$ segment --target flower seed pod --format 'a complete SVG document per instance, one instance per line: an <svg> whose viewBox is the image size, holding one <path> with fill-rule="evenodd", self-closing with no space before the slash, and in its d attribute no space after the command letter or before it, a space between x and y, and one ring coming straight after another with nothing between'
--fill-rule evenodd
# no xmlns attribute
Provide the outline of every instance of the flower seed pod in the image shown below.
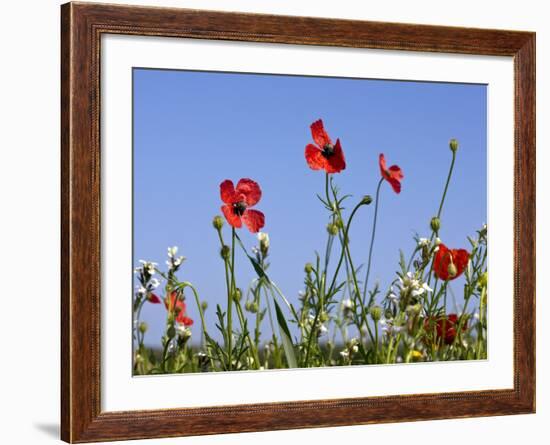
<svg viewBox="0 0 550 445"><path fill-rule="evenodd" d="M449 145L450 148L453 153L457 153L456 152L458 149L459 145L457 140L453 138L453 139L450 140Z"/></svg>
<svg viewBox="0 0 550 445"><path fill-rule="evenodd" d="M220 215L216 215L213 219L212 223L213 227L217 230L221 230L224 224L224 220L223 219Z"/></svg>
<svg viewBox="0 0 550 445"><path fill-rule="evenodd" d="M141 334L145 334L147 332L148 328L148 326L146 322L141 322L139 325L139 330Z"/></svg>
<svg viewBox="0 0 550 445"><path fill-rule="evenodd" d="M239 302L241 300L242 296L242 291L238 288L234 289L233 298L235 302Z"/></svg>
<svg viewBox="0 0 550 445"><path fill-rule="evenodd" d="M168 329L166 333L168 338L169 339L175 338L174 337L176 333L175 329L173 325L171 325Z"/></svg>
<svg viewBox="0 0 550 445"><path fill-rule="evenodd" d="M441 225L440 219L437 217L433 217L430 222L430 226L433 231L437 233L440 229Z"/></svg>
<svg viewBox="0 0 550 445"><path fill-rule="evenodd" d="M310 263L306 263L304 270L306 274L311 274L313 270L313 265Z"/></svg>
<svg viewBox="0 0 550 445"><path fill-rule="evenodd" d="M372 202L372 197L370 195L366 195L362 198L361 203L363 205L370 205Z"/></svg>
<svg viewBox="0 0 550 445"><path fill-rule="evenodd" d="M207 310L208 306L208 303L206 301L202 301L204 302L201 302L201 308L203 312Z"/></svg>
<svg viewBox="0 0 550 445"><path fill-rule="evenodd" d="M229 259L231 251L230 247L226 245L223 245L220 251L220 256L221 254L222 259L227 260Z"/></svg>
<svg viewBox="0 0 550 445"><path fill-rule="evenodd" d="M338 234L339 228L337 224L335 223L331 223L327 225L327 231L330 235L334 236Z"/></svg>
<svg viewBox="0 0 550 445"><path fill-rule="evenodd" d="M382 316L382 308L379 306L374 306L370 308L369 312L372 319L376 322L380 320Z"/></svg>

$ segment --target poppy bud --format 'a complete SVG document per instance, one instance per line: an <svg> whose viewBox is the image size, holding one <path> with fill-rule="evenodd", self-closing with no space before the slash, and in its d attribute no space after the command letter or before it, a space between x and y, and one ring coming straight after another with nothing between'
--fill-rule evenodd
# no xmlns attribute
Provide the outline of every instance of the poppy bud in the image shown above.
<svg viewBox="0 0 550 445"><path fill-rule="evenodd" d="M331 223L327 225L327 231L330 235L334 236L338 234L339 228L337 224L335 223Z"/></svg>
<svg viewBox="0 0 550 445"><path fill-rule="evenodd" d="M306 263L305 267L304 268L305 273L309 274L312 273L313 269L313 265L310 263Z"/></svg>
<svg viewBox="0 0 550 445"><path fill-rule="evenodd" d="M329 317L327 313L323 311L323 313L322 311L319 316L319 320L322 324L323 323L327 321Z"/></svg>
<svg viewBox="0 0 550 445"><path fill-rule="evenodd" d="M174 337L176 333L175 329L173 325L171 325L168 329L166 333L168 338L169 339L175 338Z"/></svg>
<svg viewBox="0 0 550 445"><path fill-rule="evenodd" d="M139 325L139 331L143 334L145 334L147 332L148 328L148 326L146 322L141 322Z"/></svg>
<svg viewBox="0 0 550 445"><path fill-rule="evenodd" d="M370 308L369 312L372 319L376 322L380 320L382 315L382 308L379 306L374 306Z"/></svg>
<svg viewBox="0 0 550 445"><path fill-rule="evenodd" d="M213 219L212 223L213 227L217 230L221 230L221 227L222 229L224 223L223 219L220 215L216 215Z"/></svg>
<svg viewBox="0 0 550 445"><path fill-rule="evenodd" d="M208 303L205 301L204 300L201 304L201 308L203 312L207 310L208 307Z"/></svg>
<svg viewBox="0 0 550 445"><path fill-rule="evenodd" d="M487 272L485 272L479 277L478 282L478 287L481 288L485 287L487 286L488 276Z"/></svg>
<svg viewBox="0 0 550 445"><path fill-rule="evenodd" d="M254 301L247 301L245 304L245 308L248 312L252 313L256 313L258 310L258 304Z"/></svg>
<svg viewBox="0 0 550 445"><path fill-rule="evenodd" d="M459 145L457 140L453 138L453 139L450 140L449 145L450 148L453 153L456 153L457 150Z"/></svg>
<svg viewBox="0 0 550 445"><path fill-rule="evenodd" d="M264 257L267 256L268 251L270 246L270 241L269 236L267 233L263 232L258 232L258 238L260 242L260 248L261 252Z"/></svg>
<svg viewBox="0 0 550 445"><path fill-rule="evenodd" d="M448 266L448 273L451 278L455 277L457 273L457 269L455 265L451 261Z"/></svg>
<svg viewBox="0 0 550 445"><path fill-rule="evenodd" d="M230 247L226 245L223 245L220 252L222 259L227 260L229 259L231 251L230 252Z"/></svg>
<svg viewBox="0 0 550 445"><path fill-rule="evenodd" d="M242 295L242 291L238 288L236 288L233 293L233 299L235 302L239 302L241 299Z"/></svg>
<svg viewBox="0 0 550 445"><path fill-rule="evenodd" d="M433 217L430 222L430 226L433 231L437 233L440 229L441 223L440 224L440 219L437 217Z"/></svg>
<svg viewBox="0 0 550 445"><path fill-rule="evenodd" d="M361 203L363 205L370 205L372 202L372 197L370 195L366 195L362 198Z"/></svg>

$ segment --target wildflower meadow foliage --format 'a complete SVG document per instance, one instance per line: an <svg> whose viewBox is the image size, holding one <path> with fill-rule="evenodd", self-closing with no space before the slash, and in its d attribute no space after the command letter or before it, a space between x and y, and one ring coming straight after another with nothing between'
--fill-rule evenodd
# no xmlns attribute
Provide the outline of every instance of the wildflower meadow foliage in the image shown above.
<svg viewBox="0 0 550 445"><path fill-rule="evenodd" d="M415 237L415 248L407 255L401 250L395 277L389 284L369 283L371 264L376 258L375 239L382 189L389 186L396 195L400 193L406 175L398 165L387 166L385 154L379 154L380 175L374 198L367 194L354 202L351 195L340 193L334 174L345 174L346 162L340 139L333 142L320 119L311 125L312 142L305 147L305 160L310 169L324 171L324 188L316 198L327 211L326 241L321 254L316 253L304 267L304 289L300 292L298 305L291 304L269 273L270 237L263 230L267 218L255 207L263 197L261 186L252 179L242 178L235 184L228 178L220 183L221 214L213 218L214 231L219 241L219 252L213 252L223 264L226 293L226 304L211 308L200 297L200 289L180 277L185 258L178 255L177 247L169 247L165 268L143 259L135 270L138 285L134 295L134 374L151 374L269 369L483 359L487 358L487 229L484 224L475 235L463 237L466 245L450 248L441 239L442 213L458 152L458 142L453 139L449 143L451 159L447 177L435 215L429 222L426 237ZM147 303L165 311L165 330L157 348L147 348L143 342L148 329L146 321L141 319L141 309ZM348 234L357 212L372 212L372 224L368 249L363 246L352 247ZM243 256L257 276L250 284L236 283L235 260L236 255ZM258 244L248 250L239 236L239 230L246 229L257 234ZM454 293L449 283L459 277L464 277L462 291ZM214 317L217 333L208 332L204 317ZM451 300L461 310L449 314L447 309ZM200 343L191 344L191 337L200 338ZM270 199L270 191L266 191L266 199Z"/></svg>

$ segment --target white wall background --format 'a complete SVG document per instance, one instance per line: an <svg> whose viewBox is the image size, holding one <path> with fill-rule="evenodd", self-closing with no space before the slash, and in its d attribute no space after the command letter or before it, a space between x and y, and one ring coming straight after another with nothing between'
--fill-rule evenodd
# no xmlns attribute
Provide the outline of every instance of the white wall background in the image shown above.
<svg viewBox="0 0 550 445"><path fill-rule="evenodd" d="M36 445L58 441L59 393L59 64L59 0L27 0L23 2L4 2L1 9L0 68L0 287L0 373L1 443L28 443ZM506 0L445 2L435 0L417 1L399 0L369 3L350 0L329 1L323 0L184 0L117 0L122 3L359 19L528 30L537 31L538 199L538 308L537 415L408 423L203 437L199 438L152 440L147 443L207 444L300 443L331 444L337 442L432 444L516 443L528 440L535 444L546 442L550 415L550 363L548 346L550 331L545 325L545 315L550 311L550 287L544 276L548 262L545 252L550 246L550 237L544 227L550 208L544 193L550 186L550 175L545 175L544 167L550 160L548 149L550 130L544 123L550 119L550 87L547 81L550 75L550 14L546 10L546 2L533 0L513 1Z"/></svg>

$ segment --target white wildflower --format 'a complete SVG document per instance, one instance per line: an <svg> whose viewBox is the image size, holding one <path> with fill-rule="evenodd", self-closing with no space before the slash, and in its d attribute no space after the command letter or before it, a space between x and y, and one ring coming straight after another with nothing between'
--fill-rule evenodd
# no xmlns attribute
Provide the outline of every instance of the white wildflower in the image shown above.
<svg viewBox="0 0 550 445"><path fill-rule="evenodd" d="M174 258L177 253L178 249L177 245L172 247L168 247L167 252L168 250L168 255L170 258Z"/></svg>
<svg viewBox="0 0 550 445"><path fill-rule="evenodd" d="M339 355L340 354L342 358L347 359L349 358L349 351L347 349L340 351Z"/></svg>
<svg viewBox="0 0 550 445"><path fill-rule="evenodd" d="M263 243L268 249L270 241L268 233L264 232L258 232L257 235L257 237L260 243Z"/></svg>
<svg viewBox="0 0 550 445"><path fill-rule="evenodd" d="M418 247L422 247L429 246L430 242L427 238L419 238L418 241Z"/></svg>

